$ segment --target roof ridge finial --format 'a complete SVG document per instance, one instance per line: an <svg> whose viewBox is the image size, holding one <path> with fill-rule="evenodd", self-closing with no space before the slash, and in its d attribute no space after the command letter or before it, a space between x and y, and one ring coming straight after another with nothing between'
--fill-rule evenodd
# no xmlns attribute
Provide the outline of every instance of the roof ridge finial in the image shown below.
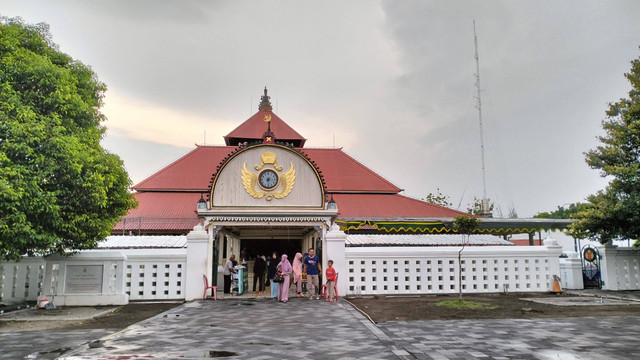
<svg viewBox="0 0 640 360"><path fill-rule="evenodd" d="M268 91L266 86L265 86L264 90L264 94L265 95L261 96L261 101L259 105L259 111L272 111L272 106L270 100L270 96L266 95Z"/></svg>

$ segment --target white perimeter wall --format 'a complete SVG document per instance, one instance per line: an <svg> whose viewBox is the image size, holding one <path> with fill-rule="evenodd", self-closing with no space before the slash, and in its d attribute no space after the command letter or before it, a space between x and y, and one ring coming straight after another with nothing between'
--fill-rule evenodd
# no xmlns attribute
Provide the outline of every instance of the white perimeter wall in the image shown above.
<svg viewBox="0 0 640 360"><path fill-rule="evenodd" d="M26 258L19 262L0 262L0 303L7 304L34 301L43 296L60 295L60 300L72 305L104 304L106 300L120 294L131 300L193 300L202 296L203 283L202 276L206 270L205 262L188 262L187 248L174 249L135 249L118 251L117 261L113 260L114 250L99 250L83 251L81 255L65 258ZM342 294L355 295L395 294L399 295L428 294L450 294L458 292L458 247L345 247L344 252L344 264L341 268L339 281ZM564 288L582 288L579 258L560 259L562 248L552 240L546 240L546 246L521 247L500 246L466 247L462 253L462 293L530 292L544 292L553 290L553 275L561 276ZM640 290L640 250L633 248L624 248L608 245L599 247L602 258L603 290ZM105 263L104 297L97 293L94 300L84 303L78 302L87 295L62 294L64 286L61 272L66 264L90 264Z"/></svg>
<svg viewBox="0 0 640 360"><path fill-rule="evenodd" d="M458 253L461 247L346 247L346 264L347 276L341 276L341 281L347 281L347 294L358 295L391 294L439 294L458 293ZM560 275L559 260L562 248L554 242L548 246L520 247L491 246L477 247L466 247L462 252L462 293L492 293L505 291L518 292L550 291L553 286L553 275Z"/></svg>
<svg viewBox="0 0 640 360"><path fill-rule="evenodd" d="M597 245L601 258L601 262L602 288L606 290L636 290L640 289L640 249L625 247L620 247L613 245Z"/></svg>

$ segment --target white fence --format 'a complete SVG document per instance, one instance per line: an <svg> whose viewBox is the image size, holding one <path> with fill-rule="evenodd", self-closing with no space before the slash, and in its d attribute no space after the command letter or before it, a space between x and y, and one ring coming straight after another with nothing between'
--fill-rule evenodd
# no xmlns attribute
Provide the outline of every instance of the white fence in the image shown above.
<svg viewBox="0 0 640 360"><path fill-rule="evenodd" d="M341 274L339 281L347 281L347 293L353 295L396 294L445 294L458 292L458 252L461 247L356 247L346 249L346 276ZM462 292L467 293L491 293L507 291L518 292L550 291L553 285L553 275L559 275L559 259L562 247L555 246L521 247L490 246L482 247L466 247L462 252Z"/></svg>
<svg viewBox="0 0 640 360"><path fill-rule="evenodd" d="M614 245L602 245L597 247L602 258L601 269L603 284L603 289L610 290L636 290L640 289L640 249L624 247L618 247Z"/></svg>
<svg viewBox="0 0 640 360"><path fill-rule="evenodd" d="M186 261L187 257L186 253L186 249L153 249L142 252L129 253L127 256L125 275L125 291L129 296L129 300L174 300L185 299L185 289L186 283L185 278Z"/></svg>
<svg viewBox="0 0 640 360"><path fill-rule="evenodd" d="M0 303L17 303L27 301L35 301L42 292L45 273L45 268L46 262L41 258L26 258L19 262L6 262L0 263Z"/></svg>
<svg viewBox="0 0 640 360"><path fill-rule="evenodd" d="M112 251L114 250L94 250L81 252L71 257L52 256L46 259L40 258L25 258L18 262L8 262L0 263L0 303L5 304L20 303L28 301L37 301L39 297L51 298L58 304L74 305L85 304L102 305L124 301L177 300L185 299L186 279L185 275L186 263L186 248L177 249L143 249ZM84 291L80 286L87 288L87 284L77 284L72 288L69 284L69 275L74 267L98 268L97 284L93 284L93 288Z"/></svg>
<svg viewBox="0 0 640 360"><path fill-rule="evenodd" d="M195 247L188 257L188 248L105 250L84 251L72 257L26 258L17 263L11 262L0 263L0 303L5 304L35 301L41 296L52 296L56 304L67 305L113 304L131 301L196 299L203 293L202 275L206 273L206 232L202 232L201 249ZM424 294L446 294L458 292L458 247L345 247L344 252L344 266L340 271L339 281L346 285L346 295L358 295L394 294L401 295ZM552 240L545 240L545 246L524 247L514 246L488 246L466 247L462 252L462 292L467 293L528 292L543 292L553 290L553 275L561 276L566 289L582 288L580 260L577 256L560 259L562 249ZM639 250L608 245L598 247L602 258L603 290L640 290L640 254ZM85 266L98 282L87 284L79 282L70 283L69 276L82 271Z"/></svg>

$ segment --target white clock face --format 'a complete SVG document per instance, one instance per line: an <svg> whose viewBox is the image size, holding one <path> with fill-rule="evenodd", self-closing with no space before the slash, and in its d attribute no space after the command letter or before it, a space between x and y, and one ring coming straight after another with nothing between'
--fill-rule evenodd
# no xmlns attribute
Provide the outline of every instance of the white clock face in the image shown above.
<svg viewBox="0 0 640 360"><path fill-rule="evenodd" d="M261 172L258 176L258 180L260 187L266 190L271 190L275 188L278 184L279 178L276 172L270 169L266 169Z"/></svg>

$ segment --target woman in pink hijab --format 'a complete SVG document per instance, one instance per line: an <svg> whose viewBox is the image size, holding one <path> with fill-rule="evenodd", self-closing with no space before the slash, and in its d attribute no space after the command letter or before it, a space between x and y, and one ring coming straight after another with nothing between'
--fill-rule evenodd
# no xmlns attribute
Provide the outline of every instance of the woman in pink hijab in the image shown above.
<svg viewBox="0 0 640 360"><path fill-rule="evenodd" d="M304 295L302 295L302 254L298 252L295 255L292 268L293 268L293 281L296 285L296 290L295 295L300 297Z"/></svg>
<svg viewBox="0 0 640 360"><path fill-rule="evenodd" d="M282 274L284 280L281 284L280 289L279 287L278 301L287 302L288 300L290 277L293 269L291 264L288 260L288 256L284 253L281 258L281 262L277 266L278 272Z"/></svg>

